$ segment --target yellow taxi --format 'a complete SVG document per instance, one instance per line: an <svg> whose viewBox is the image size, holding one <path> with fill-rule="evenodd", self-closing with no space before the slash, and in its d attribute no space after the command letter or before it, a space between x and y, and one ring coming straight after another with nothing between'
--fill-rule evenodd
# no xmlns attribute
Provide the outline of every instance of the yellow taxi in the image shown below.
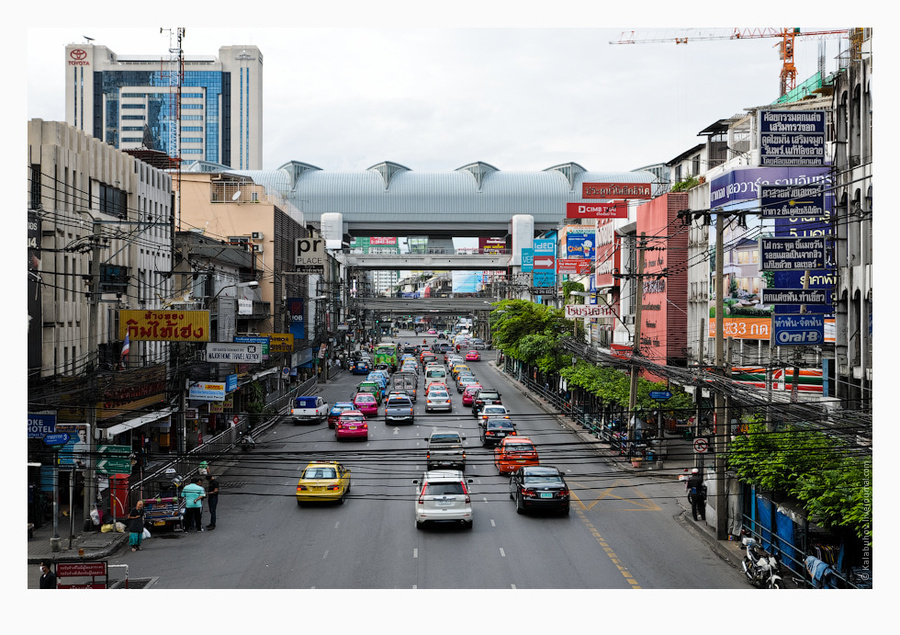
<svg viewBox="0 0 900 635"><path fill-rule="evenodd" d="M462 364L455 364L451 369L451 375L454 381L460 372L466 370L470 370L469 366Z"/></svg>
<svg viewBox="0 0 900 635"><path fill-rule="evenodd" d="M346 494L350 492L351 482L351 471L338 462L328 461L309 463L303 471L297 486L296 497L298 505L308 502L325 501L336 501L342 504Z"/></svg>

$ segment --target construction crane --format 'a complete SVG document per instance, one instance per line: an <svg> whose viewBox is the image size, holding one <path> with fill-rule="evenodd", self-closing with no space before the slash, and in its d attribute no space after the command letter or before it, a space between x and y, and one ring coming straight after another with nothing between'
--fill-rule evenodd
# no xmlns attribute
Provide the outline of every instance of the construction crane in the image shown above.
<svg viewBox="0 0 900 635"><path fill-rule="evenodd" d="M631 44L664 43L686 44L690 41L778 38L782 41L778 43L780 58L783 62L780 76L780 93L782 97L795 88L797 71L794 62L794 40L798 37L814 37L818 39L848 38L850 29L832 30L818 30L801 32L800 28L794 27L772 28L761 27L757 28L734 28L730 32L697 30L695 34L686 34L655 37L638 35L635 31L622 32L619 39L610 41L610 44Z"/></svg>

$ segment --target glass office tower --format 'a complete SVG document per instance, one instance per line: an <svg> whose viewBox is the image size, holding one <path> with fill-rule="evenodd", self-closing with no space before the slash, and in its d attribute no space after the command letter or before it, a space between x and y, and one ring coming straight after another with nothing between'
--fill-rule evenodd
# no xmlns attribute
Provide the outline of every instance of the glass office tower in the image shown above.
<svg viewBox="0 0 900 635"><path fill-rule="evenodd" d="M173 157L180 156L183 161L200 160L223 164L236 169L262 169L262 55L256 46L228 46L219 48L219 57L183 57L182 61L170 54L154 56L119 56L103 46L88 44L71 44L66 47L66 119L69 124L122 150L145 148L162 151Z"/></svg>

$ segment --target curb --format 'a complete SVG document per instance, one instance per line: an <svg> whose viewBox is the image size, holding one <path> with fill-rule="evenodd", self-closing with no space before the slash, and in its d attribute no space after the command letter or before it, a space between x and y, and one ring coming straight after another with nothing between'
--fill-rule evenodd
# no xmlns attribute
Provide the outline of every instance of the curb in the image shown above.
<svg viewBox="0 0 900 635"><path fill-rule="evenodd" d="M736 569L741 571L741 557L726 548L714 537L708 532L698 526L687 519L686 515L687 511L682 506L682 511L673 517L678 524L684 529L696 537L703 540L718 557L725 562ZM681 508L681 502L677 503Z"/></svg>

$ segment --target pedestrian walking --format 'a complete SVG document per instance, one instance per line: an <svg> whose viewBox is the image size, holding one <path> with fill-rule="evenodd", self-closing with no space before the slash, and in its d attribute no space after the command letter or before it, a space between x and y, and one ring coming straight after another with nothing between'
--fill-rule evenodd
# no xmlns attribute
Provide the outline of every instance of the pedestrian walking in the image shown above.
<svg viewBox="0 0 900 635"><path fill-rule="evenodd" d="M39 589L57 589L57 577L51 568L51 564L47 561L41 561L40 566L42 574L40 578L39 585Z"/></svg>
<svg viewBox="0 0 900 635"><path fill-rule="evenodd" d="M185 500L185 533L191 530L198 531L203 531L202 524L202 501L206 496L206 492L200 484L201 478L197 476L192 479L192 483L182 488L182 495Z"/></svg>
<svg viewBox="0 0 900 635"><path fill-rule="evenodd" d="M134 507L130 511L128 517L129 542L132 552L140 550L143 537L144 525L144 505L143 500L138 500Z"/></svg>
<svg viewBox="0 0 900 635"><path fill-rule="evenodd" d="M703 483L703 479L698 468L693 468L690 476L686 482L686 490L688 493L688 499L691 504L692 514L694 520L705 520L705 506L707 494L707 487Z"/></svg>
<svg viewBox="0 0 900 635"><path fill-rule="evenodd" d="M210 517L210 523L206 528L213 531L216 527L216 512L219 490L219 484L217 480L214 476L210 475L207 478L208 489L207 490L207 500Z"/></svg>

